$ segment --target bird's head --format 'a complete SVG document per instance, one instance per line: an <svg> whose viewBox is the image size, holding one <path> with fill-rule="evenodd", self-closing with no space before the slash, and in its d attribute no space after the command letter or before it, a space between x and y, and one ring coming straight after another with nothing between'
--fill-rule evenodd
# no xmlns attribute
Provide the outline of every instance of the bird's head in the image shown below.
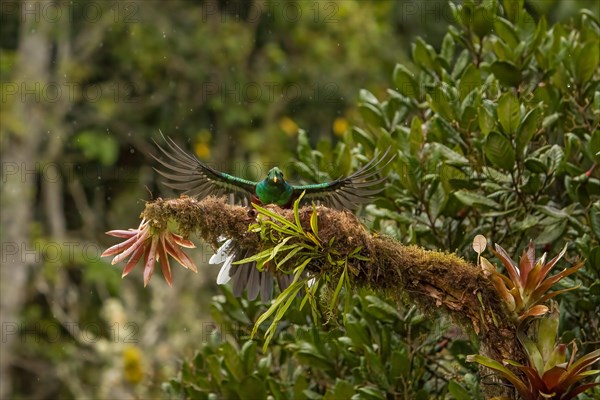
<svg viewBox="0 0 600 400"><path fill-rule="evenodd" d="M280 185L285 183L285 181L283 177L283 173L278 167L274 167L268 172L267 179L268 182L275 185Z"/></svg>

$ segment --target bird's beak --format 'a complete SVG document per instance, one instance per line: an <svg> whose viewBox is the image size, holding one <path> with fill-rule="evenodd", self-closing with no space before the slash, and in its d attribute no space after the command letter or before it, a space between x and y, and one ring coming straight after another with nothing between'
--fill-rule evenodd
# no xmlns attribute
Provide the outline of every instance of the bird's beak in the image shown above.
<svg viewBox="0 0 600 400"><path fill-rule="evenodd" d="M274 183L277 183L278 179L277 177L274 177L273 180Z"/></svg>

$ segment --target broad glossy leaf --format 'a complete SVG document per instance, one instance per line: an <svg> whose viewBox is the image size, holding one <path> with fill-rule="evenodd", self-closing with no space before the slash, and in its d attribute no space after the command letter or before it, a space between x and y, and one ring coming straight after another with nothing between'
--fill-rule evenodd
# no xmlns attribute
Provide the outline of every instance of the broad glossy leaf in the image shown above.
<svg viewBox="0 0 600 400"><path fill-rule="evenodd" d="M470 400L473 398L472 397L468 390L454 380L451 380L448 385L448 390L451 396L456 400Z"/></svg>
<svg viewBox="0 0 600 400"><path fill-rule="evenodd" d="M589 81L592 77L595 71L597 71L600 58L600 42L596 40L587 43L582 47L576 56L575 63L575 77L580 84L583 84Z"/></svg>
<svg viewBox="0 0 600 400"><path fill-rule="evenodd" d="M413 72L401 64L397 64L394 70L393 75L393 80L397 91L403 95L408 97L417 99L420 97L418 85Z"/></svg>
<svg viewBox="0 0 600 400"><path fill-rule="evenodd" d="M488 197L480 195L476 193L464 190L460 190L453 193L459 201L467 206L481 206L489 208L496 209L500 208L500 205L496 202Z"/></svg>
<svg viewBox="0 0 600 400"><path fill-rule="evenodd" d="M520 124L520 104L518 99L512 91L509 91L501 96L498 102L497 114L501 125L505 133L510 134L515 134Z"/></svg>
<svg viewBox="0 0 600 400"><path fill-rule="evenodd" d="M529 143L533 137L537 130L540 123L541 115L541 109L537 107L528 112L524 118L518 130L516 137L516 147L517 153L521 154L525 148Z"/></svg>
<svg viewBox="0 0 600 400"><path fill-rule="evenodd" d="M493 73L500 83L507 87L514 87L518 86L522 79L522 75L520 70L513 64L509 62L505 61L496 61L491 64L489 68L491 73Z"/></svg>
<svg viewBox="0 0 600 400"><path fill-rule="evenodd" d="M516 155L511 143L505 136L497 132L490 132L484 145L484 151L487 157L495 167L508 171L512 171L514 167Z"/></svg>

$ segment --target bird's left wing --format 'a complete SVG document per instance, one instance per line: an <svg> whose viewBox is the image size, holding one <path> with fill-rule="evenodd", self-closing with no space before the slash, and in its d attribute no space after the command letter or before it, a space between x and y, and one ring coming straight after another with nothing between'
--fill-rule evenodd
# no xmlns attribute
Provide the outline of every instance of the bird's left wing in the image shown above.
<svg viewBox="0 0 600 400"><path fill-rule="evenodd" d="M338 209L344 209L353 210L372 199L373 196L381 192L383 189L376 186L386 180L386 177L376 177L384 167L388 165L395 157L395 155L385 161L390 151L389 148L380 156L374 158L357 171L348 177L340 178L334 181L320 184L293 186L294 194L294 198L305 192L303 199L305 201L316 200L328 207L332 207Z"/></svg>
<svg viewBox="0 0 600 400"><path fill-rule="evenodd" d="M151 156L168 170L155 169L159 174L168 179L164 184L172 189L179 190L190 197L203 198L209 195L221 196L228 195L230 203L241 203L245 205L249 204L257 183L221 172L201 162L195 157L189 154L180 147L171 139L163 137L167 146L163 147L155 142L157 146L168 159L163 160L153 155Z"/></svg>

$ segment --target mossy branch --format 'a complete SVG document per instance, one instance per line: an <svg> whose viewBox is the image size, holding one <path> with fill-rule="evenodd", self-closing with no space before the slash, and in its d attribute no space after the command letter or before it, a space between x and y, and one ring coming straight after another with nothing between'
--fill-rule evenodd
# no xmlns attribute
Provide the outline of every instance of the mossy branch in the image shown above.
<svg viewBox="0 0 600 400"><path fill-rule="evenodd" d="M481 353L500 362L504 359L524 360L525 356L517 338L517 326L489 279L483 273L481 269L454 254L428 250L415 246L405 246L390 238L370 233L352 213L323 207L316 207L319 228L318 235L321 242L327 244L334 238L332 245L323 249L352 260L352 285L356 287L367 287L393 297L399 302L419 305L423 310L437 310L473 332L479 340ZM260 233L249 231L247 227L256 222L256 211L244 207L228 205L224 200L210 197L200 201L185 197L179 199L165 200L159 199L147 204L142 216L156 227L164 227L171 218L179 224L179 233L186 237L194 233L216 249L220 235L233 239L242 247L252 249L257 252L273 246L271 242L262 241ZM333 275L342 273L326 263L315 260L306 269L315 274L329 273ZM305 207L299 210L299 222L306 231L311 231L310 219L313 212L313 207ZM295 220L293 211L273 206L267 206L289 221ZM360 248L360 258L355 256L356 248Z"/></svg>

